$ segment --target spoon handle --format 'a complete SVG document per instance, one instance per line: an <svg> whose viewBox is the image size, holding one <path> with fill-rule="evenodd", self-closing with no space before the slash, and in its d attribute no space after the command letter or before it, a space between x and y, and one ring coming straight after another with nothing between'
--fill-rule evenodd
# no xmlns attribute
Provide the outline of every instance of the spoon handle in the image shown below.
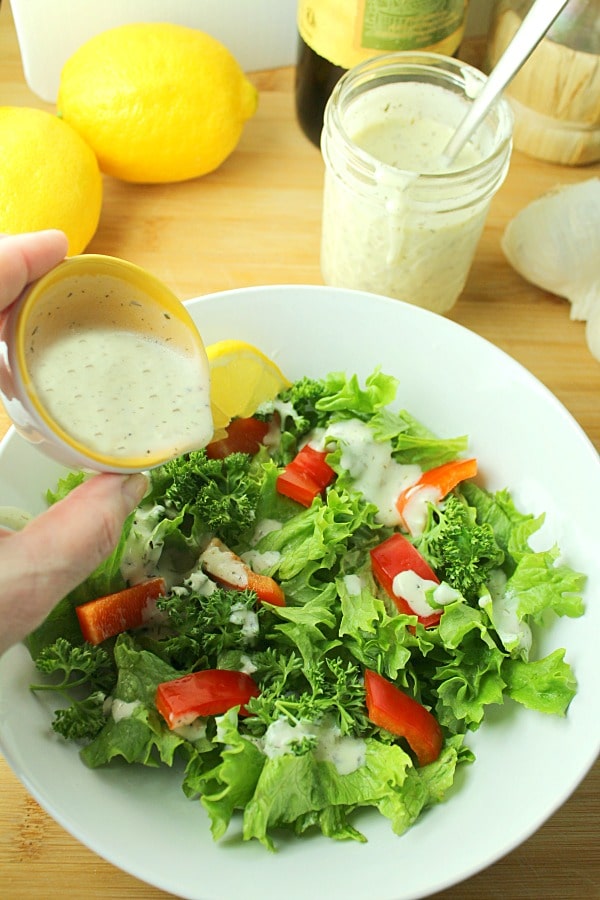
<svg viewBox="0 0 600 900"><path fill-rule="evenodd" d="M444 150L443 157L446 163L451 163L464 146L495 100L512 79L544 36L554 21L570 0L536 0L531 7L511 41L495 66L479 94Z"/></svg>

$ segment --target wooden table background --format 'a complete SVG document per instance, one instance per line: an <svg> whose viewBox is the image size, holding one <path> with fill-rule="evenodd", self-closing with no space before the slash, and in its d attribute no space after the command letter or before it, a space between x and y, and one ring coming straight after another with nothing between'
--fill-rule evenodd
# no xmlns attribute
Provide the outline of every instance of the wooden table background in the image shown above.
<svg viewBox="0 0 600 900"><path fill-rule="evenodd" d="M261 93L258 114L247 126L239 147L218 171L199 180L180 184L152 186L128 185L106 177L104 204L99 229L87 250L120 256L151 270L184 299L215 291L260 284L320 283L319 250L323 165L319 152L305 139L295 121L293 98L293 68L251 75ZM600 164L579 169L547 165L515 152L506 182L494 201L465 291L449 317L495 343L525 366L557 396L600 450L600 364L592 358L585 343L583 324L569 321L569 303L527 284L510 268L500 249L500 237L509 219L525 204L558 184L569 184L600 175ZM79 900L83 897L156 900L169 896L116 869L76 841L39 807L0 757L0 895L7 900ZM499 862L459 886L435 895L436 900L592 900L600 897L600 857L598 823L600 808L600 767L597 763L570 799L535 835ZM28 89L23 74L10 8L5 2L0 9L0 105L34 106L53 110ZM476 61L481 48L475 42L464 48L463 55ZM7 431L8 419L0 406L0 435Z"/></svg>

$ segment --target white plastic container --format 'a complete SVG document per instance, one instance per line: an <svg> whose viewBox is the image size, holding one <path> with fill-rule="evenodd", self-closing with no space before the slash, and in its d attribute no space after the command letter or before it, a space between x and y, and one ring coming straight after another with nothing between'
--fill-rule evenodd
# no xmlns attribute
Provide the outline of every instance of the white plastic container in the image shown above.
<svg viewBox="0 0 600 900"><path fill-rule="evenodd" d="M246 72L288 65L295 63L297 45L296 16L296 0L50 0L10 0L27 84L42 100L55 102L63 64L80 45L99 32L123 24L145 21L165 21L201 29L221 41L236 58Z"/></svg>

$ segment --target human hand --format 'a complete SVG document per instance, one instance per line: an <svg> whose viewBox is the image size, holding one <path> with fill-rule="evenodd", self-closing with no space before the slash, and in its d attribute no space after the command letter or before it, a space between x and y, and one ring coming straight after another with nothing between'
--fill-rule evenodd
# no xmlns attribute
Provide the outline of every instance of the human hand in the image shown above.
<svg viewBox="0 0 600 900"><path fill-rule="evenodd" d="M44 275L66 256L68 244L66 236L57 229L16 235L0 235L0 310L5 309L18 297L28 283Z"/></svg>
<svg viewBox="0 0 600 900"><path fill-rule="evenodd" d="M125 519L140 501L147 487L147 478L141 474L127 476L104 473L89 479L48 510L29 522L21 531L11 532L0 528L0 654L37 627L60 599L89 575L112 551L118 542ZM28 283L42 276L62 260L67 252L67 237L60 231L45 231L11 236L0 236L0 314L17 298Z"/></svg>

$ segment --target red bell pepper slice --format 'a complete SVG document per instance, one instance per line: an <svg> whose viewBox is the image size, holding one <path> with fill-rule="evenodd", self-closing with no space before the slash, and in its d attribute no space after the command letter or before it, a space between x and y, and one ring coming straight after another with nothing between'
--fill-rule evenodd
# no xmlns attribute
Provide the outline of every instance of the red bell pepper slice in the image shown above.
<svg viewBox="0 0 600 900"><path fill-rule="evenodd" d="M141 627L145 621L148 604L166 593L166 584L163 578L158 577L88 602L75 608L83 637L88 643L96 645L111 637L130 629Z"/></svg>
<svg viewBox="0 0 600 900"><path fill-rule="evenodd" d="M315 497L321 493L319 486L312 478L288 465L284 471L278 477L276 483L276 488L278 493L291 499L303 506L307 508L311 505Z"/></svg>
<svg viewBox="0 0 600 900"><path fill-rule="evenodd" d="M419 622L425 627L433 627L439 623L441 616L441 611L434 610L430 615L419 614L412 607L407 599L394 593L393 583L395 576L404 571L413 571L422 578L440 584L439 579L423 557L410 542L406 537L399 533L395 533L370 551L372 570L378 582L394 602L399 612L410 615L416 615Z"/></svg>
<svg viewBox="0 0 600 900"><path fill-rule="evenodd" d="M234 452L240 452L252 455L257 453L269 430L269 423L253 417L244 418L240 417L232 420L226 429L227 436L219 440L209 443L206 448L207 458L216 459L222 459Z"/></svg>
<svg viewBox="0 0 600 900"><path fill-rule="evenodd" d="M417 758L419 765L423 766L433 762L439 757L443 743L443 732L435 716L421 704L375 671L366 669L365 676L366 700L368 716L372 723L406 740Z"/></svg>
<svg viewBox="0 0 600 900"><path fill-rule="evenodd" d="M442 499L462 481L474 477L477 473L477 462L475 458L452 461L424 472L416 482L401 492L396 501L396 507L406 531L411 531L410 522L407 515L409 504L422 494L423 498L432 502L437 502Z"/></svg>
<svg viewBox="0 0 600 900"><path fill-rule="evenodd" d="M285 606L285 595L281 587L272 577L255 572L238 556L217 538L213 538L203 552L200 558L203 569L218 583L230 588L242 591L251 590L255 592L261 602L265 602L278 606Z"/></svg>
<svg viewBox="0 0 600 900"><path fill-rule="evenodd" d="M315 497L322 494L335 477L335 472L326 461L327 451L320 451L306 444L297 454L278 477L276 483L276 488L279 493L292 499L304 506L309 507Z"/></svg>
<svg viewBox="0 0 600 900"><path fill-rule="evenodd" d="M171 730L190 723L200 716L220 715L235 706L240 706L240 714L247 714L245 706L251 698L259 696L259 690L256 684L248 674L239 671L219 669L213 669L195 672L158 685L155 697L155 704L158 711L167 723Z"/></svg>

